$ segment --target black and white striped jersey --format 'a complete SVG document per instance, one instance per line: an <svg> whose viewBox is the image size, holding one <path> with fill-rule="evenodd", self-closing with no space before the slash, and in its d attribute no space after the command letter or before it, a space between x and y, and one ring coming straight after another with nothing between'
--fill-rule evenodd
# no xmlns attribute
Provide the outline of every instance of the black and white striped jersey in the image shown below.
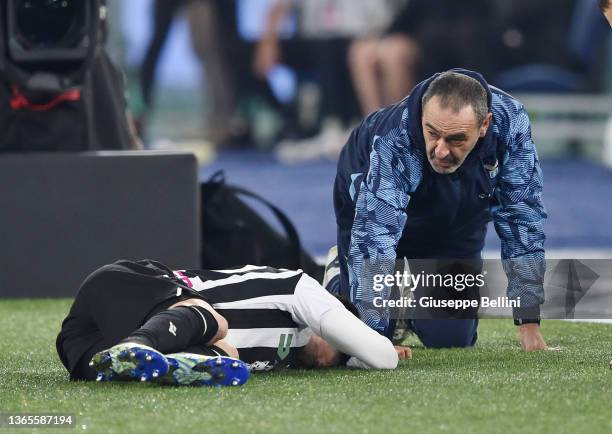
<svg viewBox="0 0 612 434"><path fill-rule="evenodd" d="M343 307L341 303L324 289L318 282L300 270L295 271L250 265L234 269L208 271L202 270L188 270L174 271L175 276L183 281L185 285L197 292L227 319L229 331L225 340L238 349L241 359L250 365L253 370L269 370L277 368L294 366L299 352L308 342L312 333L321 334L320 319L324 313L331 309ZM176 295L181 295L182 288L178 287Z"/></svg>
<svg viewBox="0 0 612 434"><path fill-rule="evenodd" d="M322 337L335 348L350 356L347 366L381 369L392 369L397 366L398 356L391 342L368 327L351 313L316 281L301 271L280 270L258 266L246 266L234 269L211 271L174 271L159 262L150 260L132 261L120 260L95 270L82 283L56 342L59 357L71 374L71 378L88 378L87 363L95 352L114 345L127 337L157 313L166 310L178 301L197 297L207 301L228 319L229 331L226 340L240 351L240 357L255 370L270 370L276 368L295 366L301 349L309 342L313 332Z"/></svg>

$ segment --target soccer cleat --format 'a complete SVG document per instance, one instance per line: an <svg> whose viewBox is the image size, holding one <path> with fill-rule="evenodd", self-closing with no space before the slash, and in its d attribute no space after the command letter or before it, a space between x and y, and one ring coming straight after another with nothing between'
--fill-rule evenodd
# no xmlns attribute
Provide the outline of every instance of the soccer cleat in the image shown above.
<svg viewBox="0 0 612 434"><path fill-rule="evenodd" d="M246 383L250 375L248 366L240 360L229 357L214 357L188 353L178 353L166 355L168 361L169 369L166 375L160 377L158 381L163 384L186 385L209 386L239 386Z"/></svg>
<svg viewBox="0 0 612 434"><path fill-rule="evenodd" d="M147 346L135 343L122 343L94 355L89 365L94 368L98 374L96 381L123 380L129 380L131 379L143 382L165 375L168 371L168 362L165 356L152 348Z"/></svg>
<svg viewBox="0 0 612 434"><path fill-rule="evenodd" d="M103 353L98 353L89 361L89 366L95 369L97 374L95 380L98 382L109 381L115 378L115 375L110 368L111 364L111 358L109 354Z"/></svg>

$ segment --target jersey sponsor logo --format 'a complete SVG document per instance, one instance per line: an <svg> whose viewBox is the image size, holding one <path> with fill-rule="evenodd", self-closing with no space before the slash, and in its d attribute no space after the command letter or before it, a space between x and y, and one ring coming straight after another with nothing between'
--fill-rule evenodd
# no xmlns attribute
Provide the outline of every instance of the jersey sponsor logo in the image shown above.
<svg viewBox="0 0 612 434"><path fill-rule="evenodd" d="M277 352L277 354L280 360L284 360L289 354L291 349L291 343L293 339L293 334L281 334L279 338L279 342Z"/></svg>
<svg viewBox="0 0 612 434"><path fill-rule="evenodd" d="M176 334L177 328L170 320L169 325L169 330L168 328L169 333L170 333L176 337Z"/></svg>

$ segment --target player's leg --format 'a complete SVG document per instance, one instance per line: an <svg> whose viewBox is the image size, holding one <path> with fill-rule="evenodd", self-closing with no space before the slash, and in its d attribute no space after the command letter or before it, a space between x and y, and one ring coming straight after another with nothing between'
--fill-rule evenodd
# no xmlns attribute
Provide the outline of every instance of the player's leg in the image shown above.
<svg viewBox="0 0 612 434"><path fill-rule="evenodd" d="M117 343L141 325L149 312L170 293L176 294L174 283L170 282L145 282L125 266L117 264L109 264L98 269L88 276L80 287L69 313L63 323L56 341L57 352L62 362L70 374L72 380L94 380L98 373L88 365L94 354Z"/></svg>
<svg viewBox="0 0 612 434"><path fill-rule="evenodd" d="M151 347L163 353L167 353L182 350L193 344L200 342L210 345L223 338L227 333L227 321L208 304L202 300L192 298L175 303L166 310L159 312L152 316L140 327L122 341L127 342L137 342Z"/></svg>
<svg viewBox="0 0 612 434"><path fill-rule="evenodd" d="M151 378L159 378L161 383L182 385L221 386L238 386L243 384L249 379L249 371L247 365L237 359L237 350L221 340L227 333L227 321L207 303L199 299L188 299L175 304L165 311L158 313L150 319L139 329L126 338L123 343L110 349L108 353L112 361L114 352L123 364L118 364L119 368L130 377L138 377L145 381ZM163 374L154 364L159 355L151 352L150 347L163 354L168 367L167 372ZM227 357L230 352L233 357Z"/></svg>
<svg viewBox="0 0 612 434"><path fill-rule="evenodd" d="M57 350L62 362L70 373L71 379L93 380L102 372L103 378L117 375L109 369L112 364L112 355L127 358L134 354L133 367L139 367L132 373L151 376L156 369L161 376L167 368L167 363L158 349L169 352L182 350L192 342L198 342L202 338L211 343L223 337L227 330L227 322L208 305L203 302L176 302L181 300L176 289L176 282L162 278L169 270L159 269L145 263L123 261L101 267L89 276L81 286L69 313L62 325L62 329L57 339ZM103 350L108 349L127 339L128 335L135 339L130 346L139 345L147 347L131 351L127 348L98 358L90 366L91 357ZM176 338L170 331L169 320L178 328ZM171 307L178 308L183 308L169 312ZM149 367L135 366L136 362Z"/></svg>
<svg viewBox="0 0 612 434"><path fill-rule="evenodd" d="M84 380L91 381L96 379L97 373L89 365L92 356L107 347L108 345L104 338L95 325L90 319L83 317L68 316L62 325L61 330L56 339L56 347L59 357L69 374L71 380Z"/></svg>
<svg viewBox="0 0 612 434"><path fill-rule="evenodd" d="M201 300L190 299L174 304L169 308L154 314L140 327L132 332L118 344L98 353L92 358L91 365L99 374L100 379L126 378L133 378L145 381L165 375L168 371L168 362L164 354L182 351L192 345L201 342L211 345L227 334L227 322L206 303Z"/></svg>
<svg viewBox="0 0 612 434"><path fill-rule="evenodd" d="M182 300L177 291L176 282L166 278L169 271L149 262L136 263L122 261L97 270L82 285L65 325L73 324L63 329L58 338L58 352L71 373L71 378L108 380L119 379L134 379L147 380L165 375L169 369L168 360L164 354L183 350L193 343L211 344L227 334L227 322L206 303L201 300ZM223 366L230 365L233 359L222 358ZM223 384L217 375L215 382L202 384ZM247 378L243 374L240 384Z"/></svg>

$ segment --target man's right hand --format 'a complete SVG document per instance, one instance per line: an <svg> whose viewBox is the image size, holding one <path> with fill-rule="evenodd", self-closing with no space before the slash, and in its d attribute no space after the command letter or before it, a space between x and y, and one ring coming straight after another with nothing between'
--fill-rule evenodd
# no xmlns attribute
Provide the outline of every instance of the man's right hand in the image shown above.
<svg viewBox="0 0 612 434"><path fill-rule="evenodd" d="M400 360L405 359L411 359L412 357L412 353L410 348L408 347L400 346L396 346L394 347L397 353Z"/></svg>

